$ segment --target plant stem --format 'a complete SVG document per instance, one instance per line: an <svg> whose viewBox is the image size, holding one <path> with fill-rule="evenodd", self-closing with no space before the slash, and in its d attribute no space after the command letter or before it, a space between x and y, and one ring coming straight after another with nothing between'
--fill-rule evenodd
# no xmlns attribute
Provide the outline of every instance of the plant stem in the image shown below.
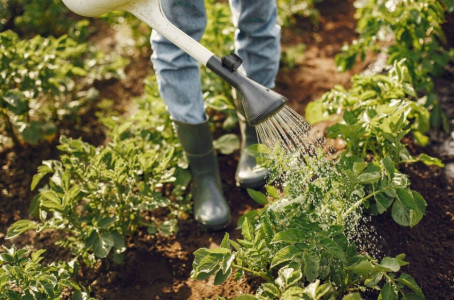
<svg viewBox="0 0 454 300"><path fill-rule="evenodd" d="M385 187L385 188L378 190L370 194L363 198L362 198L352 205L342 216L344 219L361 205L367 200L372 197L379 193L380 193L388 189L389 189L389 187Z"/></svg>
<svg viewBox="0 0 454 300"><path fill-rule="evenodd" d="M258 272L246 267L238 265L233 263L232 266L234 267L242 270L252 274L253 275L261 278L269 282L273 281L273 277L272 279L268 274L262 272Z"/></svg>

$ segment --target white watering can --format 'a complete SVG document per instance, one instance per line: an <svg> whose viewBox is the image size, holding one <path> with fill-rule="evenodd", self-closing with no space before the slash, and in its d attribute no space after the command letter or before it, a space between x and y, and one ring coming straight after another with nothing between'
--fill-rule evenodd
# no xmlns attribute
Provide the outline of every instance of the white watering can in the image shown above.
<svg viewBox="0 0 454 300"><path fill-rule="evenodd" d="M239 91L243 97L243 104L246 117L249 124L254 126L269 118L281 109L287 101L285 97L263 86L248 78L236 70L241 65L241 59L234 54L220 59L210 51L171 23L165 16L161 6L161 0L63 0L66 6L77 14L89 17L95 17L116 10L122 10L130 12L195 59L200 63L210 69L223 78Z"/></svg>

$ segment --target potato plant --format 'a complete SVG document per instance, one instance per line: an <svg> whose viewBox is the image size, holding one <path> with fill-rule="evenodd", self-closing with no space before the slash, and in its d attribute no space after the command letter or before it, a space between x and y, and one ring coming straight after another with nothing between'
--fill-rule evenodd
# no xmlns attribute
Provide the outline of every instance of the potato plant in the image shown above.
<svg viewBox="0 0 454 300"><path fill-rule="evenodd" d="M77 273L77 268L74 261L67 263L55 263L45 266L41 263L45 250L39 250L32 252L25 249L17 249L14 245L10 248L2 246L4 252L0 254L0 300L10 300L14 299L21 300L28 299L33 300L56 299L61 299L63 295L72 294L72 299L89 299L88 294L83 287L78 284L72 279Z"/></svg>
<svg viewBox="0 0 454 300"><path fill-rule="evenodd" d="M403 254L378 260L360 252L347 236L354 234L355 224L362 217L361 206L370 207L373 213L383 213L391 207L393 219L399 224L412 227L418 223L424 214L426 205L425 200L416 192L408 188L409 182L405 175L398 172L388 156L379 164L365 162L359 158L343 156L335 163L325 160L321 154L319 158L306 158L305 165L297 164L285 157L274 156L268 165L273 171L276 183L267 186L268 197L257 192L249 193L258 203L267 203L266 207L245 217L241 225L242 239L231 240L227 234L218 249L199 249L194 254L192 277L203 280L213 275L215 284L223 283L228 277L241 278L247 273L264 281L254 296L246 299L342 299L360 299L365 292L373 290L383 299L411 298L424 299L422 291L411 276L405 273L399 273L402 266L406 265Z"/></svg>
<svg viewBox="0 0 454 300"><path fill-rule="evenodd" d="M22 39L15 33L10 31L0 33L0 98L0 147L12 144L20 146L23 142L34 145L46 140L52 140L58 132L58 124L64 120L68 121L75 117L82 109L86 109L98 97L98 91L92 86L95 80L122 76L125 60L115 56L108 56L91 47L85 43L81 43L65 35L58 38L36 36L31 39ZM80 23L79 32L83 31L84 23Z"/></svg>
<svg viewBox="0 0 454 300"><path fill-rule="evenodd" d="M374 159L379 160L389 155L396 164L407 162L421 161L429 165L443 166L440 160L423 154L413 158L402 139L409 134L419 144L424 146L429 142L429 138L424 134L430 129L430 112L418 99L404 60L394 63L394 65L387 74L369 75L355 75L352 80L352 87L348 90L339 86L326 93L319 99L309 104L307 108L307 120L312 123L328 119L335 119L342 115L342 121L330 127L327 132L329 137L340 137L347 141L347 153L365 158L372 154Z"/></svg>
<svg viewBox="0 0 454 300"><path fill-rule="evenodd" d="M46 36L52 35L57 36L65 34L74 24L75 20L70 18L71 14L62 1L58 0L2 0L0 3L0 32L9 29L22 34L30 35L34 35L38 34Z"/></svg>
<svg viewBox="0 0 454 300"><path fill-rule="evenodd" d="M6 238L12 238L29 229L62 231L66 233L65 238L58 243L69 248L75 257L80 257L87 265L92 265L100 258L110 257L117 261L121 260L122 254L126 249L126 240L140 228L146 228L150 234L173 234L177 229L177 217L187 213L188 207L184 194L191 177L188 171L184 170L187 165L180 149L176 147L177 143L169 116L162 101L156 101L157 94L155 84L147 86L149 96L141 103L141 107L136 114L127 119L118 120L106 119L105 124L110 128L109 141L106 145L96 148L80 140L70 139L63 136L58 147L63 153L59 160L44 161L33 179L31 188L35 189L42 180L46 179L47 185L42 188L31 206L31 212L39 218L39 222L24 220L14 223L9 230ZM174 184L173 189L166 190L168 182Z"/></svg>
<svg viewBox="0 0 454 300"><path fill-rule="evenodd" d="M433 127L438 128L443 127L444 131L448 131L448 122L441 110L436 99L436 95L433 90L433 84L432 77L441 75L448 61L452 60L454 52L445 49L446 39L441 26L445 21L445 9L452 9L452 1L425 0L421 1L412 0L396 1L372 0L362 0L354 2L357 9L356 16L358 20L357 29L360 37L350 45L344 47L343 52L336 57L336 62L340 70L350 69L356 61L357 56L363 59L369 51L382 52L388 54L388 64L405 59L404 63L408 70L412 84L418 93L426 95L425 107L431 108L431 122Z"/></svg>

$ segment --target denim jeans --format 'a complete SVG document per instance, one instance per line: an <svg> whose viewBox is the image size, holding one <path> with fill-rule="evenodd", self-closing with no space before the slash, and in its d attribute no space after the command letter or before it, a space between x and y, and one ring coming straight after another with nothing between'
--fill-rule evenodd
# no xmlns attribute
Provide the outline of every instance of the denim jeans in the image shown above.
<svg viewBox="0 0 454 300"><path fill-rule="evenodd" d="M275 0L229 0L233 18L233 22L236 28L235 37L235 49L237 53L243 60L242 70L248 77L269 88L274 88L274 81L278 70L280 57L280 28L277 24L277 9ZM151 59L156 73L160 93L168 108L170 114L174 120L195 124L201 123L206 120L202 95L199 63L187 54L170 42L157 32L153 31L151 37L153 52ZM173 24L198 41L202 36L206 26L206 12L203 0L162 0L162 7L166 16Z"/></svg>

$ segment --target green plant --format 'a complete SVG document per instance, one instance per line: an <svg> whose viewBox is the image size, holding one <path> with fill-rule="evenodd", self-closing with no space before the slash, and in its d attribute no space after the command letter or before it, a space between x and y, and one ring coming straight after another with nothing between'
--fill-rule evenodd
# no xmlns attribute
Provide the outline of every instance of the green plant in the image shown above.
<svg viewBox="0 0 454 300"><path fill-rule="evenodd" d="M47 266L41 264L45 250L38 250L34 252L24 249L17 249L14 245L10 248L2 246L4 253L0 253L0 299L4 300L9 299L32 299L36 300L53 299L60 299L65 293L67 296L70 291L72 295L72 299L89 299L88 295L84 288L71 279L77 274L77 268L74 261L67 263L53 263Z"/></svg>
<svg viewBox="0 0 454 300"><path fill-rule="evenodd" d="M315 4L323 1L321 0L278 0L277 2L280 21L282 25L287 27L291 25L294 20L296 16L300 16L308 18L314 23L317 23L319 20L319 11L315 8Z"/></svg>
<svg viewBox="0 0 454 300"><path fill-rule="evenodd" d="M41 221L20 221L13 224L9 230L7 238L12 238L26 230L34 228L38 231L48 229L66 232L65 239L58 242L62 245L70 248L73 255L81 258L87 265L93 265L98 258L104 258L110 255L116 261L122 260L122 254L126 249L126 239L140 228L146 228L150 234L173 234L177 229L177 217L187 213L189 208L185 196L185 190L191 178L189 172L184 169L187 165L180 149L176 147L177 141L174 136L171 122L163 102L157 100L156 84L148 84L147 89L147 97L141 102L141 108L137 113L125 120L106 119L104 124L110 128L109 138L110 142L104 146L96 148L79 140L70 139L63 136L58 147L64 153L58 161L45 161L33 179L31 188L35 189L40 181L50 174L48 185L43 188L32 204L31 210ZM173 190L166 187L168 183L174 183Z"/></svg>
<svg viewBox="0 0 454 300"><path fill-rule="evenodd" d="M388 294L394 296L424 298L420 288L409 274L395 274L407 263L403 261L404 255L383 258L380 262L366 254L359 253L356 247L347 237L353 235L358 221L363 217L362 207L369 208L373 214L381 214L391 208L392 218L401 225L413 227L421 220L426 208L425 200L417 192L410 190L408 178L397 171L390 157L386 157L380 162L368 163L357 157L341 156L337 162L325 160L321 151L318 157L304 157L304 164L298 153L291 157L282 153L278 147L272 151L260 145L250 151L267 155L264 165L272 171L267 189L268 197L256 191L249 190L251 197L259 203L266 204L265 208L248 214L240 220L243 239L231 240L227 234L218 249L200 249L195 252L192 277L203 280L215 274L214 283L219 284L232 275L237 279L243 277L245 272L264 281L252 299L319 299L350 297L361 298L361 294L372 288L382 297Z"/></svg>
<svg viewBox="0 0 454 300"><path fill-rule="evenodd" d="M97 90L92 87L95 80L117 76L122 76L122 70L126 60L106 55L84 43L79 43L65 35L58 38L36 36L29 40L22 40L12 30L0 33L0 50L0 103L0 134L3 138L10 137L14 145L19 146L24 142L31 144L36 144L54 138L58 131L58 125L61 121L73 118L83 109L88 107L98 94ZM79 23L83 27L87 24ZM77 31L81 34L82 28Z"/></svg>
<svg viewBox="0 0 454 300"><path fill-rule="evenodd" d="M433 88L432 77L439 76L443 71L448 61L452 59L454 53L447 50L442 46L447 42L441 26L445 21L444 8L438 0L426 0L422 1L408 0L385 1L381 0L362 0L354 2L357 8L356 17L358 21L357 30L360 37L350 45L344 47L342 53L336 57L336 62L340 70L350 69L354 64L358 56L364 59L368 51L383 52L388 55L388 64L403 60L411 79L411 83L418 93L427 94L424 105L428 108L432 108L431 123L436 128L443 126L444 131L448 131L448 123L438 104Z"/></svg>
<svg viewBox="0 0 454 300"><path fill-rule="evenodd" d="M71 18L71 14L62 1L58 0L2 0L0 3L0 32L9 29L21 34L32 36L38 34L46 36L59 36L68 32L75 22L75 18Z"/></svg>
<svg viewBox="0 0 454 300"><path fill-rule="evenodd" d="M428 138L425 134L430 128L430 113L421 102L425 99L418 100L414 89L404 60L395 63L387 75L373 75L369 76L361 75L354 76L352 80L352 87L348 90L338 86L326 93L318 100L309 104L306 113L309 122L314 123L327 119L334 119L343 113L343 121L330 127L327 132L329 137L340 137L347 141L347 154L356 155L365 159L369 154L373 154L374 159L379 160L389 155L395 163L421 161L427 164L444 165L437 159L422 153L418 158L412 157L402 140L407 135L411 135L418 144L425 146L428 142Z"/></svg>

